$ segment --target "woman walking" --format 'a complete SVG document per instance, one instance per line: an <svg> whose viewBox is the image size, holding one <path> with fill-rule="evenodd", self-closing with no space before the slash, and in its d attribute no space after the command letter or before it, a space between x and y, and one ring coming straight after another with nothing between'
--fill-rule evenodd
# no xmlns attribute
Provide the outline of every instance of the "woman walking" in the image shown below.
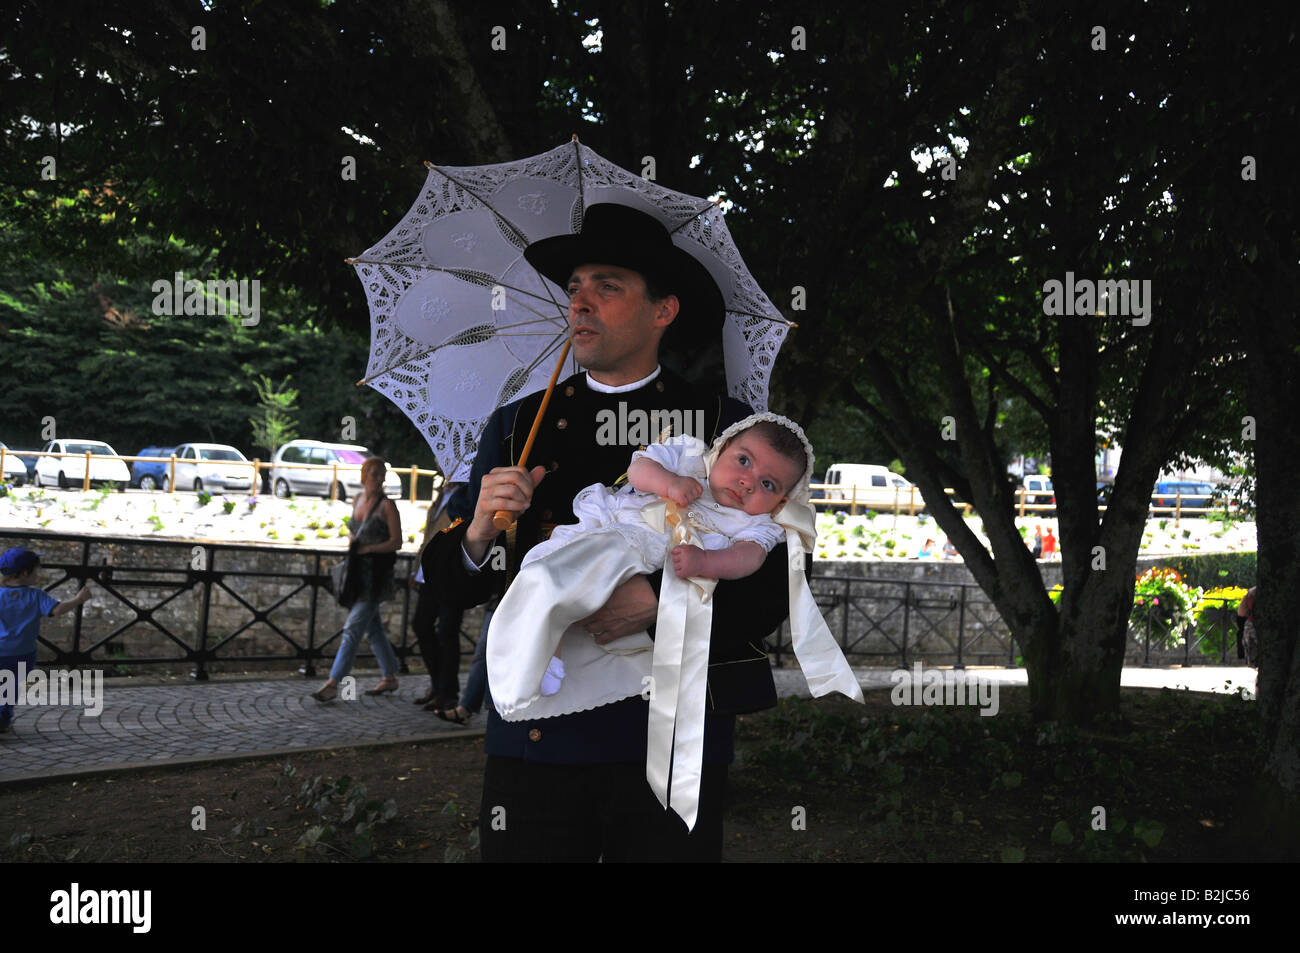
<svg viewBox="0 0 1300 953"><path fill-rule="evenodd" d="M349 549L346 594L354 598L343 632L342 639L327 682L311 696L322 703L334 699L338 693L338 681L350 672L360 637L366 636L379 663L383 677L375 687L366 691L367 696L397 691L398 660L383 628L380 612L382 602L391 600L394 595L393 569L402 540L400 518L396 505L382 493L386 464L381 457L370 457L362 465L360 477L365 491L355 499L353 515L348 527L352 537Z"/></svg>

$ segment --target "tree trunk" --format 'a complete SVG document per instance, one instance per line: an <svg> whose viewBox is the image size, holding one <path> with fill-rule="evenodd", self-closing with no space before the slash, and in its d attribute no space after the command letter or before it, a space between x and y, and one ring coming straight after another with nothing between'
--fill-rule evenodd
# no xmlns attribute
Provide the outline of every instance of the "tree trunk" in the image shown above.
<svg viewBox="0 0 1300 953"><path fill-rule="evenodd" d="M1295 407L1300 406L1300 374L1297 370L1300 336L1295 314L1279 307L1261 307L1256 313L1248 358L1250 373L1250 403L1257 428L1255 444L1257 487L1258 588L1254 616L1260 651L1257 690L1260 719L1259 754L1262 770L1244 811L1243 835L1253 854L1280 859L1300 856L1300 629L1300 499L1294 482L1295 463L1300 457L1300 433L1294 422ZM1291 274L1286 262L1279 262L1281 274ZM1273 301L1294 300L1273 295Z"/></svg>
<svg viewBox="0 0 1300 953"><path fill-rule="evenodd" d="M1122 577L1093 575L1080 586L1062 594L1056 627L1032 637L1026 655L1032 708L1036 719L1086 725L1119 711L1121 679L1127 636L1127 607L1131 602L1131 588Z"/></svg>
<svg viewBox="0 0 1300 953"><path fill-rule="evenodd" d="M1124 656L1122 639L1117 647L1112 639L1102 640L1096 629L1073 633L1064 623L1059 631L1043 633L1033 641L1025 657L1029 680L1031 706L1035 719L1042 721L1055 721L1075 725L1089 725L1100 717L1119 712L1121 676ZM1083 658L1077 655L1078 646L1092 642L1097 637L1096 651Z"/></svg>

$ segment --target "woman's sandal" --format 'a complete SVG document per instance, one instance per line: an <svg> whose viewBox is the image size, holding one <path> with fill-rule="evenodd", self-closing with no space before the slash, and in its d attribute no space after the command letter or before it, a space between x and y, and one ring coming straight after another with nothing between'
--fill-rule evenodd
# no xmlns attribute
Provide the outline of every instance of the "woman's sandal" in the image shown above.
<svg viewBox="0 0 1300 953"><path fill-rule="evenodd" d="M439 719L461 725L466 724L472 716L472 713L467 712L465 716L459 716L459 705L455 708L444 710L436 710L434 713Z"/></svg>
<svg viewBox="0 0 1300 953"><path fill-rule="evenodd" d="M368 696L375 696L387 693L396 692L398 689L398 684L396 678L389 678L384 678L373 688L365 690L364 694Z"/></svg>
<svg viewBox="0 0 1300 953"><path fill-rule="evenodd" d="M314 698L317 701L322 703L332 701L337 697L338 691L336 686L328 686L328 692L326 686L312 693L310 697Z"/></svg>

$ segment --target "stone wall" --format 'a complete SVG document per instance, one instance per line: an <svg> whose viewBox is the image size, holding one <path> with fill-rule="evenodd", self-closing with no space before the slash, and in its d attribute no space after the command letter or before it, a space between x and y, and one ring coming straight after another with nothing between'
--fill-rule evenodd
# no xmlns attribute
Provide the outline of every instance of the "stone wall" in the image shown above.
<svg viewBox="0 0 1300 953"><path fill-rule="evenodd" d="M42 585L50 585L67 573L78 576L82 564L90 566L91 578L104 574L104 583L81 613L79 648L97 668L146 659L162 661L132 667L132 671L190 671L186 650L199 648L205 589L210 591L206 646L228 661L207 664L210 671L301 667L310 656L318 670L329 668L346 613L320 585L340 552L271 545L211 545L150 539L29 535L20 539L9 533L0 546L27 544L44 555ZM1010 665L1017 655L1006 627L962 562L931 560L815 562L812 588L827 622L855 665L898 665L922 658L929 664ZM414 615L416 591L399 588L397 599L384 607L386 633L402 655L410 655L413 670L422 670L413 634L401 621ZM43 621L42 637L67 652L74 649L76 613ZM468 611L462 625L462 652L471 652L480 632L482 611ZM182 646L145 619L135 619L132 608L104 590L114 590L169 630ZM1060 563L1039 562L1046 586L1059 583ZM791 662L788 625L783 627L779 661ZM253 622L253 613L243 602L265 612L283 635L264 622ZM53 593L64 600L76 592L76 582L64 582ZM399 554L399 579L413 566L410 554ZM1161 560L1152 557L1139 560L1139 572ZM42 646L40 660L53 660L54 653ZM316 614L314 632L310 624L314 593Z"/></svg>

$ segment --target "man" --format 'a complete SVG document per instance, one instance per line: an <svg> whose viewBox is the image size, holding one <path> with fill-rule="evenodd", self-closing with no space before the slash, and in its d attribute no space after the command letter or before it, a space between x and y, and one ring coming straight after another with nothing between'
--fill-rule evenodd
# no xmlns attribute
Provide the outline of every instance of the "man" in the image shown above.
<svg viewBox="0 0 1300 953"><path fill-rule="evenodd" d="M427 693L414 701L426 711L439 712L456 707L460 694L458 678L460 655L460 632L463 610L453 605L439 605L434 587L425 586L422 570L418 567L409 580L418 590L416 606L411 623L422 659L430 676L430 684ZM420 552L452 521L447 509L452 500L463 491L464 483L447 483L436 505L431 505L427 515Z"/></svg>
<svg viewBox="0 0 1300 953"><path fill-rule="evenodd" d="M597 421L676 411L675 420L705 420L704 442L751 411L738 401L706 394L658 366L659 347L666 334L701 347L717 337L724 315L721 295L704 266L673 245L667 230L650 216L620 205L594 205L587 209L581 233L536 241L524 251L529 263L569 292L571 338L576 362L587 371L558 383L536 439L527 470L514 466L541 401L539 393L498 410L484 431L462 507L455 515L465 520L430 543L424 558L425 576L442 587L443 597L473 606L502 591L508 573L499 568L504 558L512 566L555 525L574 522L571 505L575 492L594 483L614 484L624 474L635 446L610 440ZM484 860L578 861L657 860L720 860L726 765L731 761L735 714L771 707L777 698L763 641L787 615L786 548L778 545L758 572L746 579L720 582L715 592L700 812L694 832L659 804L645 779L647 700L634 698L571 715L508 724L489 712L480 842ZM600 644L654 627L660 578L659 573L625 582L606 606L582 624ZM497 533L491 517L502 509L519 520L511 533Z"/></svg>

